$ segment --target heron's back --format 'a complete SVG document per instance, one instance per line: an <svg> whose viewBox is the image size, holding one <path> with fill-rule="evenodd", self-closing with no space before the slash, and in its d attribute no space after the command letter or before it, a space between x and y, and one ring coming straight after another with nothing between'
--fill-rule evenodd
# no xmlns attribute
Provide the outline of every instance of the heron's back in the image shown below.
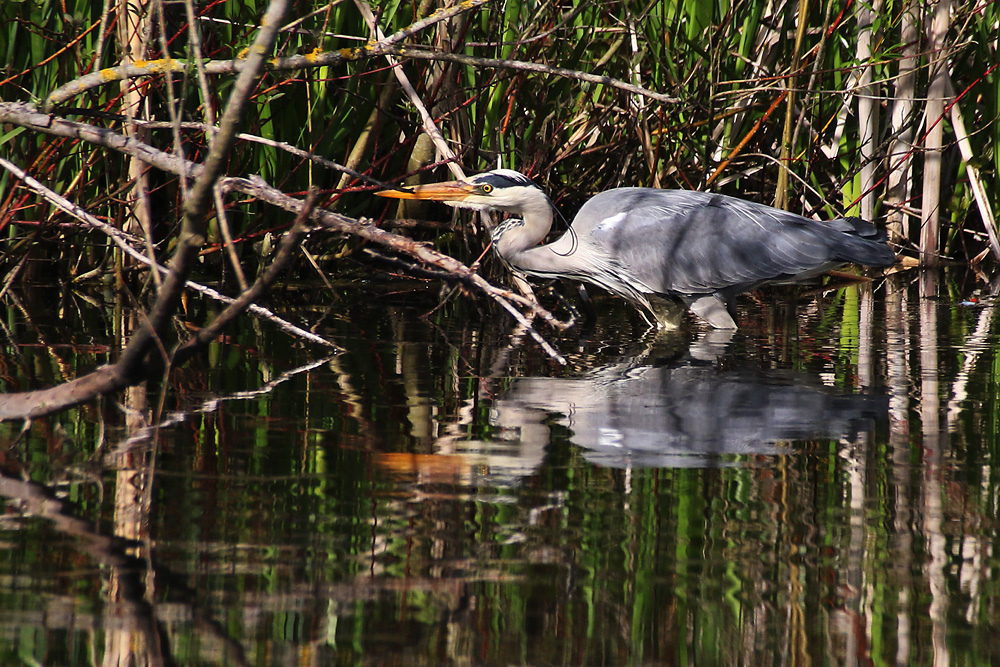
<svg viewBox="0 0 1000 667"><path fill-rule="evenodd" d="M816 221L771 207L723 195L694 191L621 188L599 194L583 205L573 223L574 232L594 251L644 285L648 291L682 296L723 292L736 293L768 281L801 279L849 262L874 266L889 266L896 258L886 243L886 235L868 222L856 218Z"/></svg>

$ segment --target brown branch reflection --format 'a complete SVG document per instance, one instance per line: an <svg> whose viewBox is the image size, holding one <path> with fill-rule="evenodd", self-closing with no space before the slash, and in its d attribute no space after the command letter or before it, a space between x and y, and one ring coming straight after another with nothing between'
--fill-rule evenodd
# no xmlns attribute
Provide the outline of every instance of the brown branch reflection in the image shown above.
<svg viewBox="0 0 1000 667"><path fill-rule="evenodd" d="M169 657L169 647L156 617L155 607L146 598L145 577L148 571L148 563L143 559L129 554L136 548L135 542L115 535L102 535L88 522L73 515L64 502L54 497L45 486L31 481L13 478L3 474L0 478L0 494L8 499L22 514L42 517L50 521L56 530L76 539L80 550L97 563L109 569L111 580L107 610L104 615L108 633L109 656L115 653L121 660L125 651L136 661L131 664L156 666L174 664Z"/></svg>

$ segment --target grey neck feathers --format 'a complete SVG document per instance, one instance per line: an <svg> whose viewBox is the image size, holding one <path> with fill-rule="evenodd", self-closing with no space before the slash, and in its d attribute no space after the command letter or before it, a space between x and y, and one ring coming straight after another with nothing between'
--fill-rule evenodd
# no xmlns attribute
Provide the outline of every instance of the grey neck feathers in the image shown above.
<svg viewBox="0 0 1000 667"><path fill-rule="evenodd" d="M503 222L494 232L494 242L498 253L517 267L516 257L521 254L536 247L546 236L550 230L553 220L553 210L551 202L545 194L534 189L519 205L508 210L519 218Z"/></svg>

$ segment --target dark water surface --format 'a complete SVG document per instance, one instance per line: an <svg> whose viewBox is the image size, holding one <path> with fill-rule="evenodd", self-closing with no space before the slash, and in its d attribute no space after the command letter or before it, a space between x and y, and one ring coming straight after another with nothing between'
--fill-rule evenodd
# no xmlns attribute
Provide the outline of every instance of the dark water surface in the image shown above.
<svg viewBox="0 0 1000 667"><path fill-rule="evenodd" d="M650 337L627 305L604 299L598 324L583 340L573 331L553 339L570 363L560 368L517 332L508 316L483 313L462 297L433 312L438 293L403 286L344 289L340 299L291 292L280 299L283 314L340 344L345 352L332 356L249 318L205 356L156 385L31 424L0 426L0 493L7 499L0 529L0 664L95 665L294 665L365 664L609 665L1000 664L1000 580L997 575L999 324L990 298L962 306L977 284L965 277L907 274L864 287L801 296L795 308L782 293L742 299L739 331L731 336L693 326L677 335ZM110 359L129 317L107 297L42 290L5 295L0 374L4 390L35 388L70 378ZM207 305L194 302L185 325L204 325Z"/></svg>

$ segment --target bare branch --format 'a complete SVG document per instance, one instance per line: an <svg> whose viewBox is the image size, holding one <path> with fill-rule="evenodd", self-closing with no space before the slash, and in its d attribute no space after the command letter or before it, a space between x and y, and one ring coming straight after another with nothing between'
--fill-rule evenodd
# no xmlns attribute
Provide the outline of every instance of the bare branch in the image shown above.
<svg viewBox="0 0 1000 667"><path fill-rule="evenodd" d="M312 217L315 221L328 228L355 235L406 254L420 261L444 270L457 279L468 283L498 302L520 322L524 317L513 307L514 303L530 309L531 315L540 317L555 329L564 329L568 326L557 319L537 302L494 286L464 264L425 245L358 220L324 210L317 210ZM166 171L177 174L187 173L197 175L202 167L110 131L34 112L28 105L16 103L0 103L0 122L28 124L34 129L62 136L81 137L117 151L133 154ZM298 213L301 203L258 179L250 180L230 177L222 180L222 186L249 194L287 210ZM562 357L525 321L533 337L553 359L563 363Z"/></svg>
<svg viewBox="0 0 1000 667"><path fill-rule="evenodd" d="M146 359L151 350L162 347L161 341L182 294L189 273L196 261L199 249L203 243L207 209L211 202L211 193L226 161L240 121L264 62L265 54L269 52L277 35L278 25L287 5L287 0L273 0L261 21L261 28L250 50L245 69L235 85L207 159L183 203L183 225L170 269L147 319L131 337L117 362L70 382L47 389L0 396L0 419L21 418L29 419L50 414L139 382L146 372ZM140 141L119 136L109 139L129 146L139 155L144 150ZM188 163L179 158L174 164L183 167Z"/></svg>
<svg viewBox="0 0 1000 667"><path fill-rule="evenodd" d="M0 158L0 165L22 180L25 184L50 203L88 225L108 235L117 246L139 263L152 267L159 273L165 275L169 273L169 269L153 261L135 247L142 243L141 239L126 233L94 217L90 213L51 190L18 167L4 158ZM269 310L256 304L251 304L247 307L250 312L271 322L287 333L324 346L338 348L335 344L308 331L302 329L279 317ZM217 301L232 304L235 300L199 283L187 280L186 287Z"/></svg>
<svg viewBox="0 0 1000 667"><path fill-rule="evenodd" d="M242 314L249 306L269 289L289 264L295 249L308 230L306 223L315 208L317 196L317 191L313 187L302 205L290 230L283 235L275 257L251 288L247 289L207 326L186 342L176 349L171 363L179 365L221 334L222 329Z"/></svg>
<svg viewBox="0 0 1000 667"><path fill-rule="evenodd" d="M398 65L397 61L394 56L386 55L386 59L393 67L393 72L405 94L416 109L421 119L424 131L428 135L440 154L446 159L450 170L456 178L465 178L465 174L462 168L457 162L457 157L450 147L409 79ZM363 0L354 0L369 28L378 40L385 41L385 36L378 24L369 4Z"/></svg>
<svg viewBox="0 0 1000 667"><path fill-rule="evenodd" d="M580 71L525 61L485 58L404 46L384 48L385 53L404 58L442 61L484 68L511 69L521 71L526 71L583 81L590 83L605 85L664 103L677 103L680 99L610 77L592 74Z"/></svg>
<svg viewBox="0 0 1000 667"><path fill-rule="evenodd" d="M317 49L311 53L283 58L272 58L265 65L266 71L283 71L335 65L386 55L393 45L410 37L427 27L485 4L489 0L466 0L442 9L383 40L356 47L326 52ZM185 72L191 64L184 60L166 58L138 64L127 64L101 70L78 78L63 85L52 91L42 104L42 109L46 111L84 92L122 79ZM241 73L249 63L249 59L207 61L203 63L205 75ZM256 45L247 52L252 53Z"/></svg>
<svg viewBox="0 0 1000 667"><path fill-rule="evenodd" d="M403 40L430 26L485 4L489 0L467 0L440 10L387 38L360 46L332 51L316 50L308 54L272 59L265 64L266 71L284 71L336 65L378 57L387 56L411 59L436 60L484 68L512 69L574 79L595 84L605 85L664 103L677 103L677 98L610 77L537 63L514 60L485 58L398 45ZM188 61L176 59L161 59L139 64L123 65L94 72L69 82L52 91L42 104L43 111L48 111L84 92L122 79L185 72L192 65ZM206 75L231 74L241 72L247 63L244 59L205 61L202 67Z"/></svg>

